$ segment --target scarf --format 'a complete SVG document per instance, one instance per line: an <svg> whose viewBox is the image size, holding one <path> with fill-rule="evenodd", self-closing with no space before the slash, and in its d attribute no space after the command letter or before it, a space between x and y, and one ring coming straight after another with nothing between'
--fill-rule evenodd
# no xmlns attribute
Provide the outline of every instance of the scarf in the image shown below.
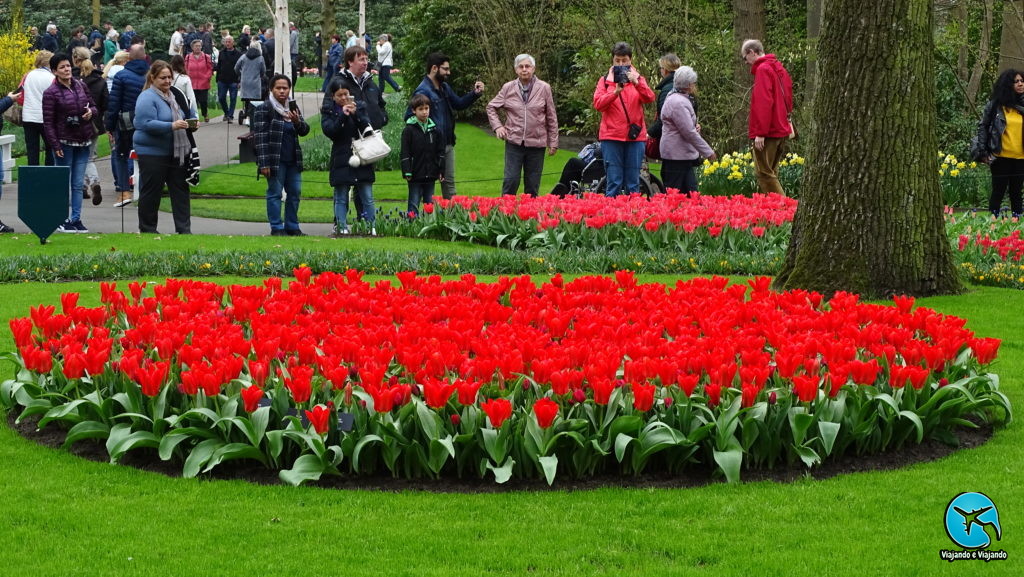
<svg viewBox="0 0 1024 577"><path fill-rule="evenodd" d="M173 157L177 160L179 165L184 166L188 164L191 153L191 147L186 130L172 130L173 140ZM154 91L158 94L169 107L172 113L172 122L184 119L184 116L173 95L170 91L165 93L154 87Z"/></svg>
<svg viewBox="0 0 1024 577"><path fill-rule="evenodd" d="M283 118L288 118L290 111L288 108L287 103L282 104L272 95L268 97L269 104L270 103L275 111Z"/></svg>

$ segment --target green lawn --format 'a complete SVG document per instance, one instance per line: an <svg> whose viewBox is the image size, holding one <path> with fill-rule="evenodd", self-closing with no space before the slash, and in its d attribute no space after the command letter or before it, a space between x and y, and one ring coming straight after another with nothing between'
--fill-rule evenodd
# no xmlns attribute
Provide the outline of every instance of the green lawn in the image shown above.
<svg viewBox="0 0 1024 577"><path fill-rule="evenodd" d="M0 425L0 471L5 487L0 523L5 538L0 560L8 575L259 575L268 573L291 575L602 575L861 576L960 575L980 570L984 575L1018 575L1022 538L1015 522L1024 491L1017 478L1024 451L1024 432L1019 425L998 432L987 445L937 461L894 471L851 474L823 481L764 482L679 489L619 489L463 494L411 491L333 490L250 485L244 482L171 479L133 469L83 461L66 452L39 447ZM965 296L918 299L918 304L961 316L982 335L1005 339L996 367L1008 396L1020 407L1024 367L1024 317L1013 312L1024 308L1024 292L978 287ZM962 491L983 491L998 505L1004 533L996 548L1009 551L1010 561L963 565L939 560L938 549L952 548L941 521L949 500ZM98 287L90 282L61 285L28 284L0 286L0 317L24 316L33 303L57 303L61 291L84 291L82 305L98 303ZM0 335L0 351L11 348L9 332ZM674 277L644 277L671 284ZM252 279L223 279L227 282L259 282Z"/></svg>
<svg viewBox="0 0 1024 577"><path fill-rule="evenodd" d="M265 179L256 180L256 167L254 163L204 167L200 184L192 189L194 195L254 197L261 200L200 198L194 198L192 202L192 215L255 222L263 221L266 217L264 198L266 190ZM493 136L490 132L466 123L458 123L456 131L457 136L456 157L457 192L462 195L481 196L500 196L504 162L504 143ZM385 208L392 206L401 207L407 198L407 185L398 171L382 171L377 173L373 197ZM332 198L333 192L327 171L305 171L303 175L303 199ZM541 186L541 194L547 194L559 179L563 165L577 152L560 150L554 157L546 157ZM333 210L329 202L321 203L306 202L300 206L300 220L306 222L332 222ZM440 183L435 193L440 196Z"/></svg>

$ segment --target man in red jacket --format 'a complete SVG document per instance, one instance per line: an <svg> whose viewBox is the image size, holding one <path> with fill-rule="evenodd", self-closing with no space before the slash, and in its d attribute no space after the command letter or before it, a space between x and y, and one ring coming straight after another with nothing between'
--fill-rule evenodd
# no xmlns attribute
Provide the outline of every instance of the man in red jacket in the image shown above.
<svg viewBox="0 0 1024 577"><path fill-rule="evenodd" d="M761 41L750 39L742 44L741 57L750 65L754 80L751 102L748 133L754 144L753 154L760 191L764 193L774 192L785 195L776 170L785 154L785 144L792 132L789 116L792 110L792 79L774 54L765 54Z"/></svg>

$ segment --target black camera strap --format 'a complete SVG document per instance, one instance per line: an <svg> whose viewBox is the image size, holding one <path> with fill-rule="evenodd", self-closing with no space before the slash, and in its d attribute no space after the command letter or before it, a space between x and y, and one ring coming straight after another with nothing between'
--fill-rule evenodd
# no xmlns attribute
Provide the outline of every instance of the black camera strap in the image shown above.
<svg viewBox="0 0 1024 577"><path fill-rule="evenodd" d="M618 93L618 98L623 109L628 124L632 124L632 122L629 116L628 111L624 102L624 100L621 94L621 92Z"/></svg>

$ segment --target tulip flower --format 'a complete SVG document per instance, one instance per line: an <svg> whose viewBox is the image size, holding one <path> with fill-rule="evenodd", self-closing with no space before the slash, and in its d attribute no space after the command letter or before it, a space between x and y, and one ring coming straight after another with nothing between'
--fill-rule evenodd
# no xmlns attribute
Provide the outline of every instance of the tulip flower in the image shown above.
<svg viewBox="0 0 1024 577"><path fill-rule="evenodd" d="M656 386L652 384L633 383L632 386L633 395L634 395L633 405L636 410L642 412L647 412L653 407L655 394L656 390Z"/></svg>
<svg viewBox="0 0 1024 577"><path fill-rule="evenodd" d="M264 391L259 386L254 385L241 389L241 396L243 400L245 412L251 413L257 410L260 401L264 395Z"/></svg>
<svg viewBox="0 0 1024 577"><path fill-rule="evenodd" d="M533 410L539 426L543 429L549 428L553 423L559 412L559 405L549 397L543 397L534 403Z"/></svg>
<svg viewBox="0 0 1024 577"><path fill-rule="evenodd" d="M323 435L327 433L329 429L329 422L331 415L331 411L326 407L322 405L317 405L311 410L305 410L304 412L307 418L313 427L316 433Z"/></svg>
<svg viewBox="0 0 1024 577"><path fill-rule="evenodd" d="M504 398L499 398L481 403L481 408L490 420L492 427L496 428L500 428L505 421L510 418L513 412L513 408L511 402Z"/></svg>

